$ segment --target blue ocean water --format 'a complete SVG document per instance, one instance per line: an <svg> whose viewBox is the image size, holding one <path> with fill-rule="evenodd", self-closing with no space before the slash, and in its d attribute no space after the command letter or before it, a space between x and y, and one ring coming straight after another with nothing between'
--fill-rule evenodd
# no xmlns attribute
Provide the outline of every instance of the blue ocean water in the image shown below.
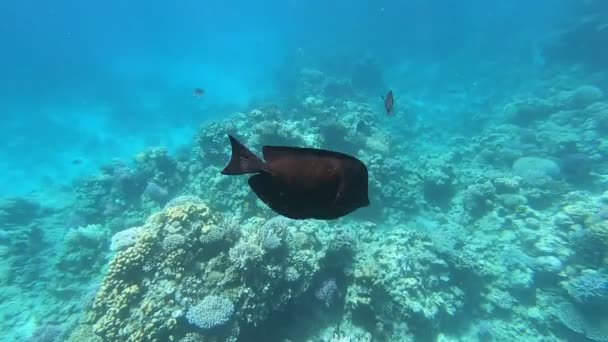
<svg viewBox="0 0 608 342"><path fill-rule="evenodd" d="M534 45L570 8L566 2L549 6L506 2L488 3L481 1L464 5L456 1L439 2L409 1L378 3L337 1L330 4L294 1L279 4L272 2L255 4L187 1L176 4L160 2L87 4L69 1L47 3L25 1L2 3L2 60L3 156L3 195L22 194L39 188L38 184L51 183L91 172L113 158L126 158L147 146L160 145L173 148L189 141L197 124L243 107L252 102L285 100L290 95L281 93L282 83L297 66L317 62L336 69L336 73L347 72L344 58L355 61L370 55L382 68L385 81L405 96L428 99L451 106L444 90L453 88L480 96L523 85L511 68L526 77L540 62ZM194 87L203 87L208 91L203 102L190 96ZM76 167L69 162L80 158L85 163Z"/></svg>
<svg viewBox="0 0 608 342"><path fill-rule="evenodd" d="M164 1L48 2L27 0L0 2L0 227L2 340L11 341L261 341L608 341L608 222L608 96L608 8L602 0L511 1L399 0L373 1ZM337 221L280 221L250 190L245 179L217 175L231 155L226 134L235 135L255 151L272 144L337 150L360 158L370 171L370 206ZM170 293L154 311L161 312L150 329L151 308L165 292ZM392 89L396 103L388 114L383 98ZM127 253L141 253L142 265L126 257ZM223 232L209 238L202 227ZM137 240L146 228L154 238ZM208 208L218 217L213 220L202 214ZM116 299L110 293L138 293Z"/></svg>

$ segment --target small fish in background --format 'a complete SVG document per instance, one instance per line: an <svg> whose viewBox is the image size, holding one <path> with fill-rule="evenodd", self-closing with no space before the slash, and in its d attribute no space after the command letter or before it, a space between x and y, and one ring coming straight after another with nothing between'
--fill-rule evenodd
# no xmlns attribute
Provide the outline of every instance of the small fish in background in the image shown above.
<svg viewBox="0 0 608 342"><path fill-rule="evenodd" d="M83 160L81 159L77 159L79 158L72 160L71 164L75 165L79 165L83 163Z"/></svg>
<svg viewBox="0 0 608 342"><path fill-rule="evenodd" d="M462 89L458 88L450 87L452 88L448 88L447 91L448 94L460 95L464 93L464 91Z"/></svg>
<svg viewBox="0 0 608 342"><path fill-rule="evenodd" d="M463 99L467 97L467 93L464 89L456 88L451 88L447 89L447 95L453 98L459 99Z"/></svg>
<svg viewBox="0 0 608 342"><path fill-rule="evenodd" d="M368 206L368 172L366 166L356 158L342 153L319 149L276 146L263 146L263 161L232 136L229 135L232 151L231 159L220 174L227 175L238 175L255 173L248 181L250 187L261 201L278 214L294 219L335 219L346 215L359 208Z"/></svg>
<svg viewBox="0 0 608 342"><path fill-rule="evenodd" d="M387 96L382 96L382 98L384 102L384 107L386 111L387 115L391 116L394 104L394 96L392 90L389 90L386 95Z"/></svg>
<svg viewBox="0 0 608 342"><path fill-rule="evenodd" d="M193 91L193 96L198 98L202 98L205 93L205 90L201 88L195 88Z"/></svg>

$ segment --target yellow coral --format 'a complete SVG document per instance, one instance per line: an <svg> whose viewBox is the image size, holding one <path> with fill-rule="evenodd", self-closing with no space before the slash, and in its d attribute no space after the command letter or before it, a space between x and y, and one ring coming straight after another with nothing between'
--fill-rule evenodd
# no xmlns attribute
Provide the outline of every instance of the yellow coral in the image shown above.
<svg viewBox="0 0 608 342"><path fill-rule="evenodd" d="M206 206L202 204L196 203L184 203L179 205L170 207L165 210L165 214L168 222L178 222L182 223L188 221L205 220L211 217L210 209Z"/></svg>
<svg viewBox="0 0 608 342"><path fill-rule="evenodd" d="M188 212L187 207L183 206L178 206L174 207L171 207L166 210L166 215L169 222L184 222L188 217Z"/></svg>
<svg viewBox="0 0 608 342"><path fill-rule="evenodd" d="M146 256L151 250L153 237L156 235L152 233L144 233L140 238L136 244L123 251L120 251L111 262L108 272L95 299L90 316L91 320L95 323L93 329L96 334L110 340L114 339L118 337L119 330L123 327L124 323L121 317L129 312L129 307L138 297L141 291L139 284L131 283L133 276L133 272L136 272L138 267L141 267Z"/></svg>
<svg viewBox="0 0 608 342"><path fill-rule="evenodd" d="M216 228L217 224L208 207L203 204L187 202L166 208L160 213L153 215L147 220L146 227L133 245L117 253L111 262L89 315L93 332L104 341L122 341L133 342L154 341L167 340L177 325L176 319L171 317L169 308L175 305L174 301L168 297L163 300L156 297L147 297L142 283L144 272L144 265L149 265L158 270L157 275L161 275L165 279L181 279L185 271L184 262L187 252L182 248L167 250L160 249L161 241L175 230L185 233L200 234L201 231L211 231ZM154 258L150 257L154 252ZM160 257L157 253L163 253Z"/></svg>
<svg viewBox="0 0 608 342"><path fill-rule="evenodd" d="M567 205L563 208L563 212L571 218L574 222L581 223L586 221L591 215L590 211L588 210L586 205L582 202L578 202L574 204Z"/></svg>
<svg viewBox="0 0 608 342"><path fill-rule="evenodd" d="M137 154L136 153L135 160L136 162L142 164L148 161L148 156L145 152L141 152Z"/></svg>

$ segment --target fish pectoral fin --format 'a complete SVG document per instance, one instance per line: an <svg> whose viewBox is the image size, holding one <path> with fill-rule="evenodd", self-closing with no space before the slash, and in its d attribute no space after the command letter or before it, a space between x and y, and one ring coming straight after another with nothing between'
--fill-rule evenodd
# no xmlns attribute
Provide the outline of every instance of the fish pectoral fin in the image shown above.
<svg viewBox="0 0 608 342"><path fill-rule="evenodd" d="M344 182L343 182L339 184L338 191L337 191L333 202L332 205L333 206L337 205L341 200L343 196L346 186Z"/></svg>

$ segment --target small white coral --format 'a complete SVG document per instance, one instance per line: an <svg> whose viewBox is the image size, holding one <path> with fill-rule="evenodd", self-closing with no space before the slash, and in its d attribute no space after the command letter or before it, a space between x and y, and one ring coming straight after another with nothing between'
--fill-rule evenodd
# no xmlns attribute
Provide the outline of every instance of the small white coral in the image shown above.
<svg viewBox="0 0 608 342"><path fill-rule="evenodd" d="M223 296L209 295L204 298L201 302L194 306L190 307L186 314L186 317L189 323L202 329L206 330L225 325L232 317L234 313L234 305L231 300Z"/></svg>
<svg viewBox="0 0 608 342"><path fill-rule="evenodd" d="M312 96L307 96L302 103L302 106L307 109L316 109L322 106L323 104L323 100L319 98Z"/></svg>
<svg viewBox="0 0 608 342"><path fill-rule="evenodd" d="M119 232L114 235L111 240L111 244L110 249L112 252L116 252L125 249L130 246L134 244L141 233L144 229L143 225L142 227L133 227Z"/></svg>

